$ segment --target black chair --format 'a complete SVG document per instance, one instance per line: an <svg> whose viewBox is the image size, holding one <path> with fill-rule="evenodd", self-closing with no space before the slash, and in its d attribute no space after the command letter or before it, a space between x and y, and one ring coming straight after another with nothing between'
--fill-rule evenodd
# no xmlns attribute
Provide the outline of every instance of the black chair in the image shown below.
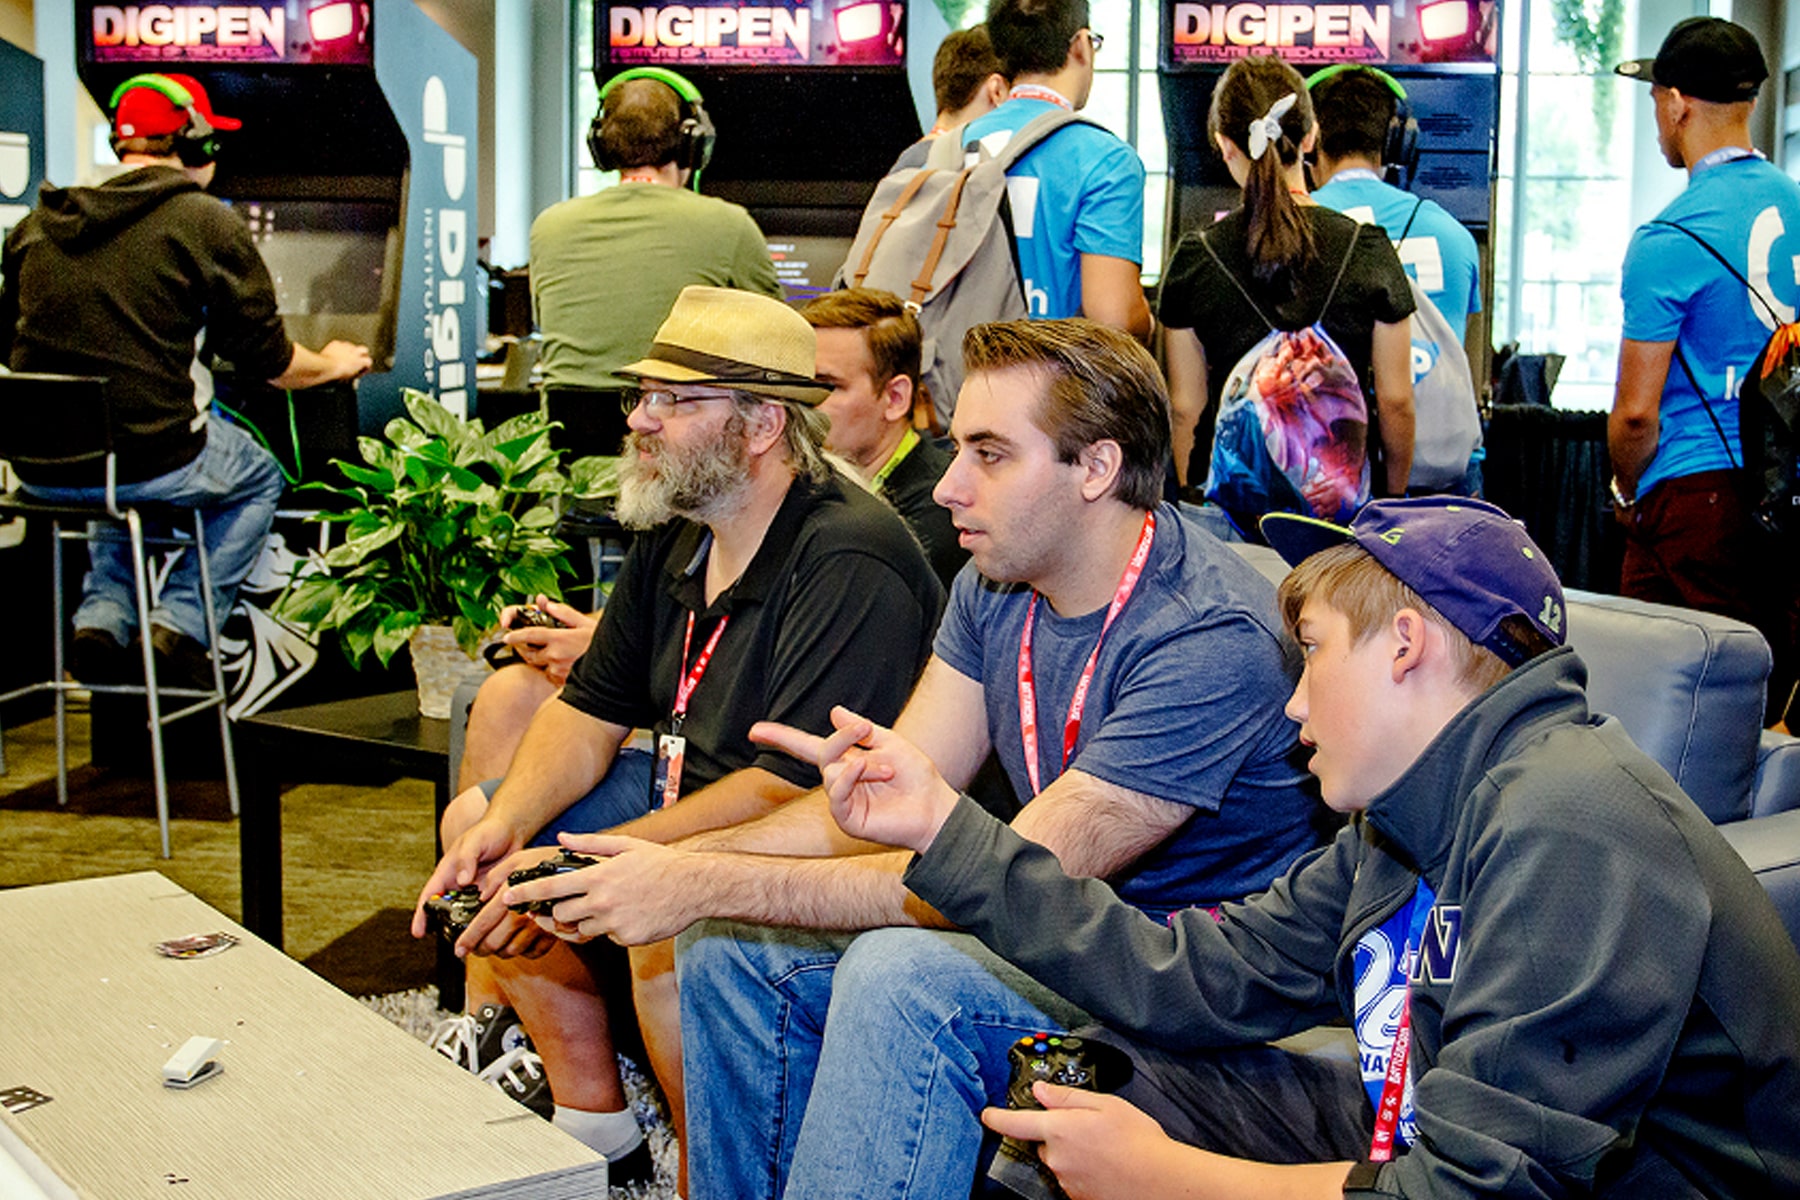
<svg viewBox="0 0 1800 1200"><path fill-rule="evenodd" d="M105 486L104 500L89 502L50 501L16 490L0 495L0 516L48 522L51 530L53 607L52 678L1 694L0 703L35 692L53 691L55 704L59 804L68 804L66 702L68 692L140 694L146 698L162 857L170 858L169 808L162 735L163 726L211 707L218 711L225 772L232 814L239 811L227 695L218 653L219 630L200 510L162 504L120 502L117 497L117 461L113 445L114 423L104 378L0 372L0 456L23 482L63 485L70 473L90 469L95 486ZM63 541L119 541L122 535L131 545L145 683L89 684L64 679L65 651L62 554ZM155 659L148 634L151 605L147 548L177 546L197 554L213 677L213 688L157 687ZM145 535L146 515L174 528L191 523L191 536ZM16 415L27 411L56 414L55 420L23 421ZM173 712L162 712L163 697L193 701ZM6 770L0 742L0 774Z"/></svg>

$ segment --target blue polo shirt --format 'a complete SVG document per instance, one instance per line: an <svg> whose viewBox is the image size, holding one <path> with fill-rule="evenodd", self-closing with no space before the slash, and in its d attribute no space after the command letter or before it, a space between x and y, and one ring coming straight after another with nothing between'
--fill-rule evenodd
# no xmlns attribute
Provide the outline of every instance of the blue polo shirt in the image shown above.
<svg viewBox="0 0 1800 1200"><path fill-rule="evenodd" d="M1364 223L1380 225L1392 240L1407 234L1396 250L1404 268L1414 278L1460 339L1464 337L1469 313L1480 311L1479 256L1473 235L1440 205L1382 181L1372 171L1353 169L1338 172L1328 183L1311 194L1315 201Z"/></svg>
<svg viewBox="0 0 1800 1200"><path fill-rule="evenodd" d="M1082 316L1080 261L1081 254L1110 256L1142 264L1145 170L1134 149L1110 132L1083 122L1061 128L1026 154L1008 173L1008 191L1029 316L1038 320ZM1017 97L966 125L963 143L980 141L995 153L1025 124L1054 107L1049 101Z"/></svg>
<svg viewBox="0 0 1800 1200"><path fill-rule="evenodd" d="M1737 388L1774 328L1770 313L1705 249L1681 231L1650 223L1635 230L1622 271L1623 337L1650 343L1673 341L1710 402L1711 416L1680 362L1672 359L1662 393L1658 448L1638 484L1640 497L1662 480L1743 465L1738 438ZM1691 230L1721 254L1772 303L1781 322L1793 322L1800 291L1795 258L1800 255L1800 186L1760 157L1744 157L1695 171L1687 188L1655 218Z"/></svg>

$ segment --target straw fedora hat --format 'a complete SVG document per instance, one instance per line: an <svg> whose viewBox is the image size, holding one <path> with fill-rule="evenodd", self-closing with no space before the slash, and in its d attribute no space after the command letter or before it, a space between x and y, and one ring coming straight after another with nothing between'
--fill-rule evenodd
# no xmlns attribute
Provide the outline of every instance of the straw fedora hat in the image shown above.
<svg viewBox="0 0 1800 1200"><path fill-rule="evenodd" d="M683 288L656 335L647 357L618 370L619 375L677 383L717 384L750 393L816 406L832 392L831 386L814 379L816 340L812 327L793 309L770 297L739 290L694 285Z"/></svg>

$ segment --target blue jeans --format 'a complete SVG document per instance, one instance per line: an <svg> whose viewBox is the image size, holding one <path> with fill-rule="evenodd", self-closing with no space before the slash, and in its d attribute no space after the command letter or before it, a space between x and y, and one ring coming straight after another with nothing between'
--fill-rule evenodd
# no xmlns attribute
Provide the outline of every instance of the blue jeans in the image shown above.
<svg viewBox="0 0 1800 1200"><path fill-rule="evenodd" d="M526 844L531 847L558 846L558 833L566 832L582 834L604 832L651 812L649 793L655 760L653 755L631 747L621 747L607 773L595 787L560 813ZM502 781L498 778L481 782L478 786L490 803Z"/></svg>
<svg viewBox="0 0 1800 1200"><path fill-rule="evenodd" d="M1034 982L964 933L888 928L852 936L704 921L679 938L677 959L688 1111L690 1196L695 1200L743 1197L813 1200L824 1197L968 1200L982 1146L981 1108L1005 1102L1008 1048L1028 1032L1071 1029L1087 1020L1081 1010Z"/></svg>
<svg viewBox="0 0 1800 1200"><path fill-rule="evenodd" d="M238 426L214 417L208 421L206 446L192 462L157 478L118 486L115 491L121 503L160 502L202 512L216 616L221 626L231 611L239 587L262 554L285 483L275 459ZM104 539L89 542L90 568L83 585L83 597L74 617L74 627L105 630L122 645L129 644L137 620L131 546L120 533L95 522L89 530ZM151 622L176 630L205 645L209 642L203 607L197 556L183 551L154 599ZM26 493L51 501L104 503L104 487L61 488L24 485Z"/></svg>

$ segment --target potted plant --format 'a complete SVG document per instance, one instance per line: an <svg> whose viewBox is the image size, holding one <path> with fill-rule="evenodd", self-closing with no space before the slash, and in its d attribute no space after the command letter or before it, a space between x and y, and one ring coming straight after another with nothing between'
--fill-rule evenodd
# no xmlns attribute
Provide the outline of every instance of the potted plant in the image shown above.
<svg viewBox="0 0 1800 1200"><path fill-rule="evenodd" d="M451 694L507 604L524 602L537 594L560 595L560 577L571 573L566 544L554 534L561 497L605 495L614 486L616 459L582 458L563 470L561 452L550 446L550 423L539 413L524 413L487 432L479 420L464 421L424 394L408 389L402 395L410 418L394 418L385 429L386 439L359 438L362 464L334 461L347 483L302 485L340 498L342 509L321 514L319 520L344 526L344 541L301 567L275 609L276 614L316 633L334 629L351 664L359 666L372 651L384 666L402 645L410 645L424 716L447 717Z"/></svg>

